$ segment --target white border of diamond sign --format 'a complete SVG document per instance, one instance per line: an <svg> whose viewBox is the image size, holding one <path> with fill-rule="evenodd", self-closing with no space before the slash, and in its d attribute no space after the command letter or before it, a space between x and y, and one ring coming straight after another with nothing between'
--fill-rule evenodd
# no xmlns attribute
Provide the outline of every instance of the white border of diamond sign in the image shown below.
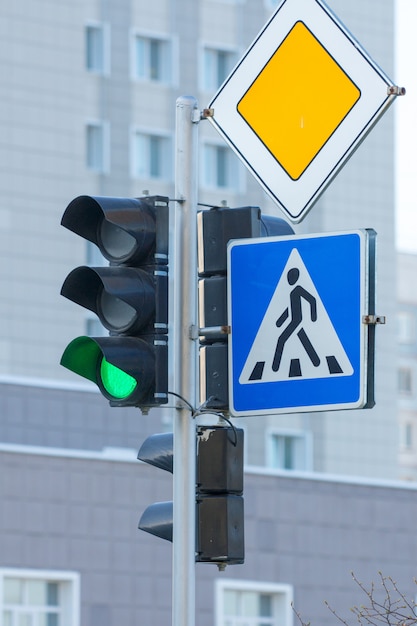
<svg viewBox="0 0 417 626"><path fill-rule="evenodd" d="M214 113L209 119L215 127L285 214L292 222L297 223L301 221L334 177L396 97L390 90L392 83L330 10L321 0L283 0L267 23L209 104ZM297 181L290 177L238 112L237 105L282 43L295 24L301 20L361 92L359 99ZM317 96L323 98L329 86L321 83L319 74L317 80ZM285 90L288 86L277 84L271 92L271 98L280 98L280 90Z"/></svg>
<svg viewBox="0 0 417 626"><path fill-rule="evenodd" d="M229 337L229 405L232 416L258 415L328 410L369 408L374 405L374 348L375 326L367 323L368 316L375 315L375 251L376 233L372 228L338 233L275 237L230 242L228 248L228 310L231 333Z"/></svg>

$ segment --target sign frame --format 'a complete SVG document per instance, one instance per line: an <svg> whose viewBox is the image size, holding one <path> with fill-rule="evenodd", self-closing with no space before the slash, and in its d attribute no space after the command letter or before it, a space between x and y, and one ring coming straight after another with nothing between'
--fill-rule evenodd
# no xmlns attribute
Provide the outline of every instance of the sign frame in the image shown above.
<svg viewBox="0 0 417 626"><path fill-rule="evenodd" d="M299 223L307 214L319 197L401 91L392 87L393 83L365 51L322 0L282 0L276 10L212 99L208 106L212 112L208 119L292 223ZM331 134L299 177L293 180L238 110L239 103L257 80L292 29L299 22L303 23L317 40L357 87L360 93L359 99ZM262 101L259 116L273 116L275 104L291 86L283 84L281 92L271 83L271 98L268 102ZM324 99L328 85L320 83L319 73L317 80L317 96Z"/></svg>
<svg viewBox="0 0 417 626"><path fill-rule="evenodd" d="M332 233L299 235L230 241L228 247L228 322L230 327L229 344L229 408L233 417L244 416L370 408L374 406L375 325L368 322L375 313L375 261L376 233L372 228ZM337 335L352 365L353 373L304 378L301 373L290 379L263 382L260 378L240 380L253 349L257 350L256 342L264 321L271 316L268 312L280 287L281 281L286 282L286 273L293 249L299 254L316 289ZM272 348L266 347L270 355L281 331L272 327L289 302L280 300L267 342ZM308 360L304 344L294 337L293 344L298 346L296 356L302 355L305 364ZM316 339L314 343L318 354L322 350Z"/></svg>

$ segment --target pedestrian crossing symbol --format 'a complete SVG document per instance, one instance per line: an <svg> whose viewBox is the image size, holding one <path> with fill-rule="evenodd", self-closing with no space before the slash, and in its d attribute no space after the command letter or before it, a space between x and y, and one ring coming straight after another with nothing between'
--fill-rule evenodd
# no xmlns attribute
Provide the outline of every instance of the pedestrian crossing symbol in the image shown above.
<svg viewBox="0 0 417 626"><path fill-rule="evenodd" d="M293 378L303 379L324 378L332 376L349 375L353 374L353 369L326 310L298 251L295 247L291 253L264 317L239 379L241 384L281 381Z"/></svg>
<svg viewBox="0 0 417 626"><path fill-rule="evenodd" d="M229 247L229 313L231 332L229 360L230 406L233 415L323 410L341 408L361 408L372 404L372 386L365 361L368 345L363 316L369 313L369 283L365 280L368 269L370 235L374 232L365 230L331 235L306 235L233 242Z"/></svg>

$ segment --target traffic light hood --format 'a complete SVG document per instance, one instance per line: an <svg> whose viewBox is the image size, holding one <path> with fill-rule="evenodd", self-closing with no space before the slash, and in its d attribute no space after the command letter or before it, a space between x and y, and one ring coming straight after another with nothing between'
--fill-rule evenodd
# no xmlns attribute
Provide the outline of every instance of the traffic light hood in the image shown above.
<svg viewBox="0 0 417 626"><path fill-rule="evenodd" d="M165 255L165 259L161 261L166 263L168 251L168 242L157 240L158 227L156 222L159 217L159 211L154 207L167 206L167 198L162 197L132 198L124 198L80 196L70 202L63 215L61 224L68 229L97 245L104 257L110 261L118 264L140 262L156 262Z"/></svg>

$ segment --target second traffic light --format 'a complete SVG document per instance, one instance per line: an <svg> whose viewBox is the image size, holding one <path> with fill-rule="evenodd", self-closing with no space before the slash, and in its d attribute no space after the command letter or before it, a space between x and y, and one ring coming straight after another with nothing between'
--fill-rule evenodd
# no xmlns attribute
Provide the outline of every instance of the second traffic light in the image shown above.
<svg viewBox="0 0 417 626"><path fill-rule="evenodd" d="M167 402L168 368L168 244L169 235L168 214L168 198L160 196L137 198L118 198L79 196L69 204L62 218L62 225L97 246L110 265L106 267L76 267L67 277L61 289L62 295L96 314L101 323L110 332L108 337L77 337L66 347L61 360L63 366L94 382L112 406L137 406L144 409Z"/></svg>
<svg viewBox="0 0 417 626"><path fill-rule="evenodd" d="M244 502L243 498L244 476L244 431L233 427L213 426L200 426L198 430L197 447L197 470L196 485L197 499L196 561L216 563L220 566L228 564L242 564L244 560Z"/></svg>
<svg viewBox="0 0 417 626"><path fill-rule="evenodd" d="M227 296L227 245L230 240L237 239L285 235L294 234L292 227L282 218L263 215L258 207L248 206L237 208L217 207L198 213L198 254L199 300L200 354L200 400L207 408L228 410L228 339Z"/></svg>
<svg viewBox="0 0 417 626"><path fill-rule="evenodd" d="M207 562L217 564L221 567L228 564L239 564L244 562L244 517L243 488L244 474L243 451L243 429L216 425L218 426L201 426L197 428L196 471L196 501L195 558L196 562ZM138 453L139 460L174 474L175 466L173 454L173 433L151 435L145 440ZM152 503L145 510L139 522L139 528L157 537L173 541L173 501Z"/></svg>

